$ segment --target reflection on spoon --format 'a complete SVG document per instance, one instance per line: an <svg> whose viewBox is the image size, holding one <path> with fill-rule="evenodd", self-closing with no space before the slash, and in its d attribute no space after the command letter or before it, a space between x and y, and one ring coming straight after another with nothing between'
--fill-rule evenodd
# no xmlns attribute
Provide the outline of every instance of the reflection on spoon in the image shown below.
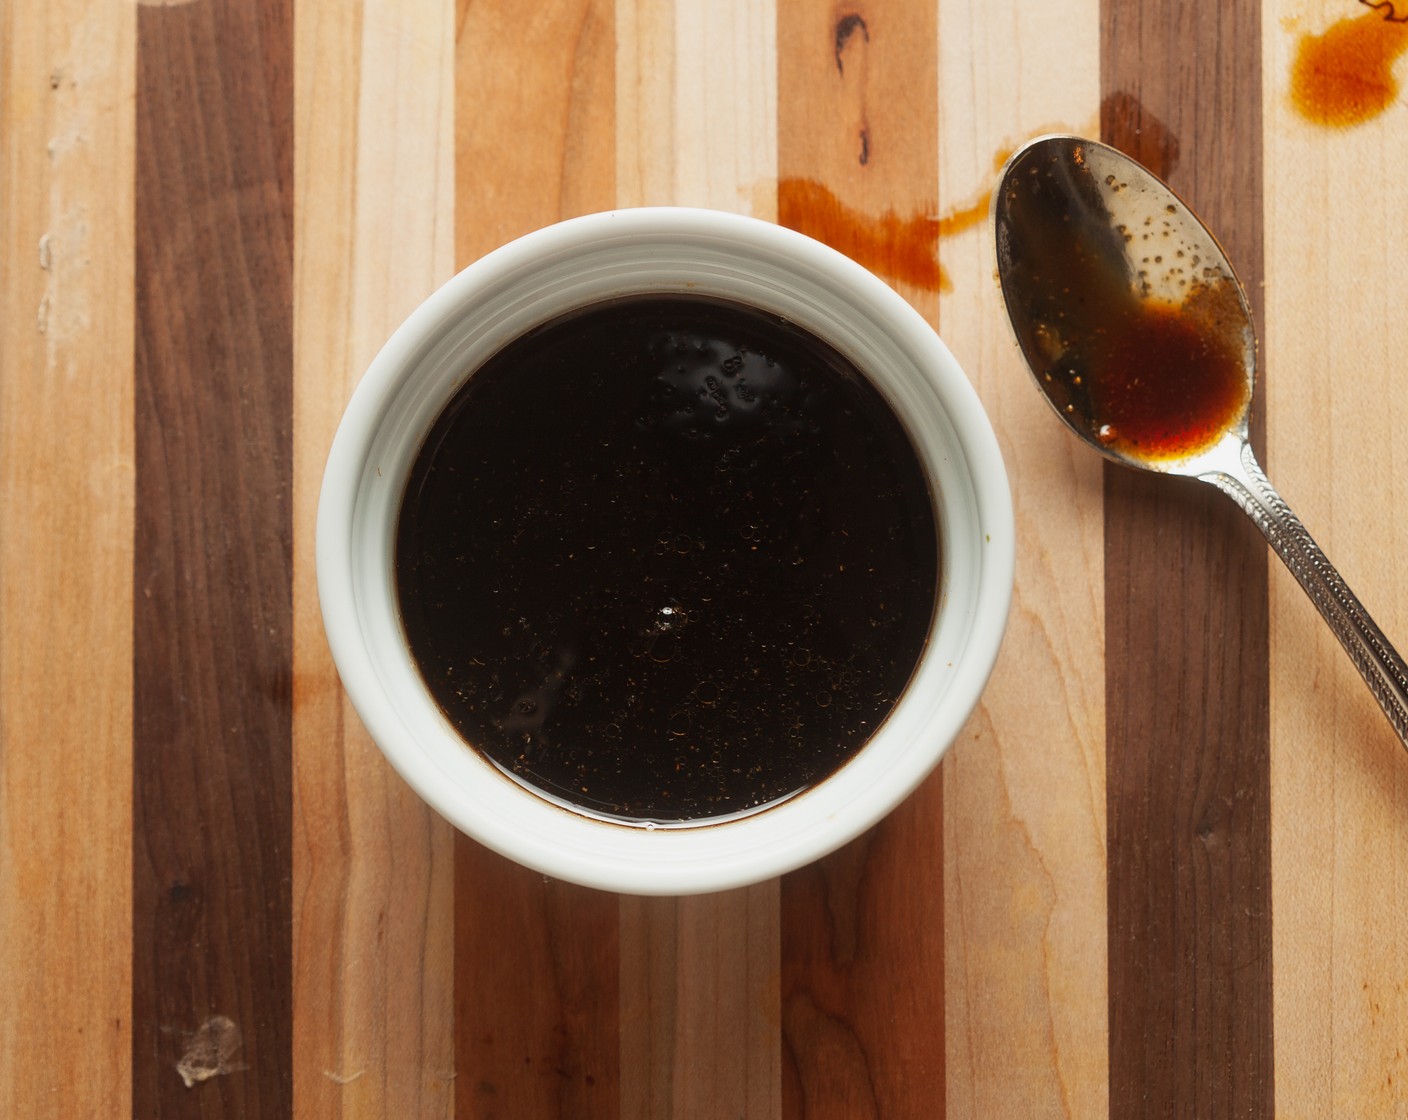
<svg viewBox="0 0 1408 1120"><path fill-rule="evenodd" d="M1103 454L1127 466L1199 479L1223 490L1251 517L1321 611L1360 671L1400 738L1408 747L1408 667L1259 468L1248 441L1248 418L1256 361L1256 340L1245 295L1222 249L1190 209L1149 171L1111 147L1078 137L1050 136L1030 142L1009 159L993 196L993 218L1000 283L1014 332L1038 386L1066 425Z"/></svg>

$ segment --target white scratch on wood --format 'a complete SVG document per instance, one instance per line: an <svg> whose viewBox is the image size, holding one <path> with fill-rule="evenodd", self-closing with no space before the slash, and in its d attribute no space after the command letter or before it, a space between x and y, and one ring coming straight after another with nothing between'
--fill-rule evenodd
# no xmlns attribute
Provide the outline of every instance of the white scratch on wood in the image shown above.
<svg viewBox="0 0 1408 1120"><path fill-rule="evenodd" d="M194 1034L188 1037L186 1051L175 1068L188 1089L214 1077L228 1074L246 1068L235 1060L242 1046L242 1037L238 1025L226 1016L216 1015L206 1020Z"/></svg>

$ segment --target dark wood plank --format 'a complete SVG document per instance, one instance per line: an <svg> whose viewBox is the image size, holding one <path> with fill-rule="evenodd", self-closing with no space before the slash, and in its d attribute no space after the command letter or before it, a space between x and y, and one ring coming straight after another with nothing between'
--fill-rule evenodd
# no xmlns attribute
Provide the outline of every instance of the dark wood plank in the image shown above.
<svg viewBox="0 0 1408 1120"><path fill-rule="evenodd" d="M1227 499L1201 484L1163 479L1108 465L1105 474L1109 962L1111 1115L1118 1117L1268 1117L1273 1116L1269 768L1268 573L1265 546L1253 527ZM1169 180L1217 232L1257 304L1262 270L1260 9L1256 0L1197 5L1171 0L1105 0L1102 9L1102 134Z"/></svg>
<svg viewBox="0 0 1408 1120"><path fill-rule="evenodd" d="M291 1115L290 721L291 717L291 537L292 9L284 3L213 0L199 4L140 8L138 28L136 232L136 467L134 595L133 1114L145 1118L176 1116L282 1118Z"/></svg>
<svg viewBox="0 0 1408 1120"><path fill-rule="evenodd" d="M460 1120L517 1117L614 1120L619 1112L619 899L614 895L548 880L460 836L455 850L455 1111ZM460 5L456 65L456 259L460 268L513 237L573 215L612 207L615 201L615 15L612 0L558 0L529 9L509 0Z"/></svg>
<svg viewBox="0 0 1408 1120"><path fill-rule="evenodd" d="M456 1024L455 1114L460 1120L529 1117L545 1120L605 1120L618 1117L618 897L552 880L510 862L461 836L456 862L455 1020Z"/></svg>
<svg viewBox="0 0 1408 1120"><path fill-rule="evenodd" d="M812 1120L943 1116L945 1101L942 783L936 773L897 812L864 837L813 866L784 877L782 885L782 950L783 1116ZM934 5L916 2L830 6L783 0L778 5L779 220L849 253L896 286L931 321L936 319L941 275L937 262L937 13Z"/></svg>

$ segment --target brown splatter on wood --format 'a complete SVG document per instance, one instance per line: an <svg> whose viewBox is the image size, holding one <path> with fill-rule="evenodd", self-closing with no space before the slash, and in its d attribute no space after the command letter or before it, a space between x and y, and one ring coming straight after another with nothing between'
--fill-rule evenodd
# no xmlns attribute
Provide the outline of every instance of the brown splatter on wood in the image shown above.
<svg viewBox="0 0 1408 1120"><path fill-rule="evenodd" d="M1291 102L1303 119L1328 127L1350 127L1377 117L1397 101L1401 88L1392 68L1408 47L1408 13L1399 18L1392 4L1368 5L1377 10L1335 21L1321 34L1303 34L1299 39L1290 74Z"/></svg>
<svg viewBox="0 0 1408 1120"><path fill-rule="evenodd" d="M807 179L791 178L780 181L778 189L779 224L806 232L868 268L889 278L906 281L929 291L942 290L948 281L937 259L938 221L926 215L901 216L890 209L874 218L846 205L823 184Z"/></svg>
<svg viewBox="0 0 1408 1120"><path fill-rule="evenodd" d="M1408 5L1405 5L1403 13L1398 12L1398 4L1393 0L1358 0L1365 6L1378 11L1388 20L1401 22L1408 21Z"/></svg>
<svg viewBox="0 0 1408 1120"><path fill-rule="evenodd" d="M929 291L948 291L952 286L938 259L938 241L980 225L987 218L990 199L988 192L972 203L936 216L923 214L904 216L889 210L872 217L848 206L823 185L810 179L786 178L778 184L779 223L807 233L888 279L906 282Z"/></svg>

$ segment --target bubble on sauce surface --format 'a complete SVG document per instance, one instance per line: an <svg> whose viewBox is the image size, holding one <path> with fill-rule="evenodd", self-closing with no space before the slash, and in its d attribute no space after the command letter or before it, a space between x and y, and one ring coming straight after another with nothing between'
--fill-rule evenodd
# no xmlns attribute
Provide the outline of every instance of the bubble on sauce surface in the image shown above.
<svg viewBox="0 0 1408 1120"><path fill-rule="evenodd" d="M708 430L724 430L735 438L778 423L797 422L804 390L797 372L770 355L723 337L675 338L667 334L654 339L651 348L663 358L658 375L657 399L681 402L675 408L644 421L645 426L681 431L698 438Z"/></svg>

